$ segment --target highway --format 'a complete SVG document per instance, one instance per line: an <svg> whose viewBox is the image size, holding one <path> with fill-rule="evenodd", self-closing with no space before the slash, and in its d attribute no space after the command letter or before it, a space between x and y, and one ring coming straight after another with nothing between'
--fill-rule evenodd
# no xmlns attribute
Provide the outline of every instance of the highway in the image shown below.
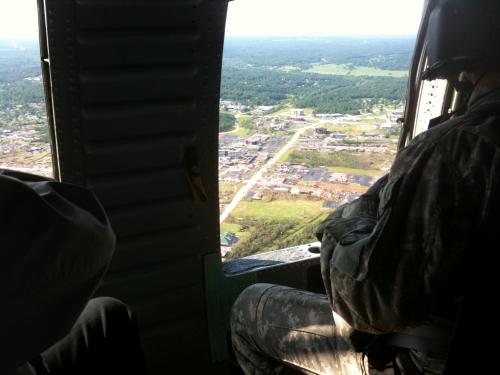
<svg viewBox="0 0 500 375"><path fill-rule="evenodd" d="M268 171L295 143L304 132L309 129L314 128L320 125L323 121L317 123L309 125L299 129L285 145L268 161L245 183L236 194L232 200L225 208L223 212L220 216L220 223L223 223L224 221L236 207L242 199L246 197L248 193L262 177L264 173Z"/></svg>

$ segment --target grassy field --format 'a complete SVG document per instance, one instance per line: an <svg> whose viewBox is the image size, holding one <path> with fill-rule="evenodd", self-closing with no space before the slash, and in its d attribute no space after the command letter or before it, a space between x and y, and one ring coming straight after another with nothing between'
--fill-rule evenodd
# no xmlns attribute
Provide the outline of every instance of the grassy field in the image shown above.
<svg viewBox="0 0 500 375"><path fill-rule="evenodd" d="M232 259L256 253L278 249L316 241L314 234L317 227L329 213L321 210L322 202L318 201L279 199L267 202L259 201L243 201L229 218L230 224L221 224L221 232L230 230L241 238L227 258Z"/></svg>
<svg viewBox="0 0 500 375"><path fill-rule="evenodd" d="M219 189L220 191L227 190L232 190L237 191L242 185L242 183L238 182L232 182L220 181L219 184Z"/></svg>
<svg viewBox="0 0 500 375"><path fill-rule="evenodd" d="M292 108L291 104L287 104L283 106L284 107L280 109L275 112L272 113L272 116L289 115Z"/></svg>
<svg viewBox="0 0 500 375"><path fill-rule="evenodd" d="M377 133L382 134L385 132L379 130L376 125L370 124L361 123L353 125L349 124L350 125L326 125L321 127L326 129L332 132L341 132L351 136L360 135L364 132L367 133Z"/></svg>
<svg viewBox="0 0 500 375"><path fill-rule="evenodd" d="M47 160L47 164L51 164L51 152L46 152L32 153L22 150L11 152L11 153L0 156L0 162L5 163L13 163L30 166L32 164L43 161L43 160Z"/></svg>
<svg viewBox="0 0 500 375"><path fill-rule="evenodd" d="M285 72L289 72L300 71L301 69L299 67L290 65L284 65L286 66L281 66L274 69L276 69Z"/></svg>
<svg viewBox="0 0 500 375"><path fill-rule="evenodd" d="M259 201L241 201L231 215L235 218L240 218L257 217L261 219L266 219L279 220L283 219L298 220L302 220L315 217L320 212L322 205L322 201L294 200L277 200L269 202Z"/></svg>
<svg viewBox="0 0 500 375"><path fill-rule="evenodd" d="M360 170L372 170L389 165L394 157L394 155L389 153L373 153L351 152L344 151L336 152L320 152L305 150L294 150L288 154L287 162L292 163L303 163L308 166L313 167L317 167L321 166L328 167L339 167Z"/></svg>
<svg viewBox="0 0 500 375"><path fill-rule="evenodd" d="M270 250L288 246L288 244L281 244L278 239L263 239L268 234L268 230L272 232L276 228L275 225L279 226L286 222L293 223L286 234L288 236L303 228L309 223L325 217L326 213L321 210L322 205L322 201L292 200L276 200L271 202L257 201L242 201L232 213L228 221L221 224L220 229L220 233L229 232L235 233L241 240L237 243L246 247L250 246L248 242L252 238L261 234L263 238L262 249ZM294 244L298 244L302 242L298 238ZM259 226L258 222L267 224ZM248 227L249 222L255 223ZM258 252L251 249L250 253ZM248 255L248 254L239 254L239 256ZM283 239L284 235L278 237Z"/></svg>
<svg viewBox="0 0 500 375"><path fill-rule="evenodd" d="M237 183L220 181L219 184L219 199L221 203L229 203L233 198L242 185L242 183Z"/></svg>
<svg viewBox="0 0 500 375"><path fill-rule="evenodd" d="M290 153L294 150L293 146L292 148L288 149L278 160L276 164L282 164L288 160Z"/></svg>
<svg viewBox="0 0 500 375"><path fill-rule="evenodd" d="M251 132L251 130L246 128L239 127L239 129L231 134L240 137L244 137L248 136Z"/></svg>
<svg viewBox="0 0 500 375"><path fill-rule="evenodd" d="M307 72L321 74L334 75L338 75L363 76L386 77L394 77L399 78L408 76L408 71L392 70L383 70L378 68L366 67L353 67L348 65L328 64L320 64L304 71Z"/></svg>
<svg viewBox="0 0 500 375"><path fill-rule="evenodd" d="M220 232L222 233L227 232L231 232L235 233L239 231L240 227L238 224L232 223L222 223L220 227Z"/></svg>
<svg viewBox="0 0 500 375"><path fill-rule="evenodd" d="M339 173L350 174L368 176L379 176L383 173L379 170L375 170L375 169L371 170L365 169L358 169L342 167L328 167L327 170L332 173Z"/></svg>

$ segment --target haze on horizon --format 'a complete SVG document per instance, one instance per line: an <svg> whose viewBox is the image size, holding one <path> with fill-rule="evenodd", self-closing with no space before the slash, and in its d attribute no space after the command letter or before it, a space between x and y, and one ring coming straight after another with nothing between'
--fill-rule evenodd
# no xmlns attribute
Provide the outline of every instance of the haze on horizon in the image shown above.
<svg viewBox="0 0 500 375"><path fill-rule="evenodd" d="M226 31L226 35L231 37L244 36L349 36L384 36L413 35L417 32L423 6L424 0L265 0L234 0L229 3ZM0 0L0 39L31 38L37 38L38 33L36 0Z"/></svg>
<svg viewBox="0 0 500 375"><path fill-rule="evenodd" d="M235 0L229 3L226 30L226 36L234 37L239 36L269 36L273 37L300 36L388 36L414 35L417 33L423 8L424 0L279 0Z"/></svg>

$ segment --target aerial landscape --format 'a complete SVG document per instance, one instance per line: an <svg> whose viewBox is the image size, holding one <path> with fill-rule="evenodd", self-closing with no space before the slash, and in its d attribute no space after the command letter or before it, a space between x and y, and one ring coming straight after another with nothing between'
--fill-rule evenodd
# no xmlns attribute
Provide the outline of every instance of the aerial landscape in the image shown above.
<svg viewBox="0 0 500 375"><path fill-rule="evenodd" d="M338 206L354 199L362 193L379 177L388 171L395 155L400 126L397 120L403 116L403 106L410 57L414 42L413 38L372 38L346 37L318 38L240 38L226 39L223 64L220 107L221 115L219 142L219 181L221 221L221 251L224 258L230 259L315 241L314 232L319 223Z"/></svg>
<svg viewBox="0 0 500 375"><path fill-rule="evenodd" d="M261 252L287 247L314 240L314 230L322 219L340 204L350 201L366 190L374 180L387 172L395 155L406 88L407 72L414 41L412 37L369 38L353 37L312 37L302 38L227 38L225 42L221 88L219 136L219 175L221 238L221 253L225 260ZM18 169L48 176L52 173L51 158L37 42L32 40L0 40L0 167Z"/></svg>
<svg viewBox="0 0 500 375"><path fill-rule="evenodd" d="M48 132L41 74L38 40L0 40L0 167L11 168L48 176L52 175L50 149L48 142Z"/></svg>

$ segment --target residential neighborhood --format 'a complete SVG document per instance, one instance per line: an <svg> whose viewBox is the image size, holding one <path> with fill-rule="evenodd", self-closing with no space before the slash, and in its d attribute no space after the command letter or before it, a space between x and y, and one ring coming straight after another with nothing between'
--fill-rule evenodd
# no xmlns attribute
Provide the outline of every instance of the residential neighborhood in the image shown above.
<svg viewBox="0 0 500 375"><path fill-rule="evenodd" d="M220 201L221 223L234 220L228 210L238 212L238 202L267 202L293 199L320 203L319 209L327 212L358 197L378 178L387 172L395 155L397 139L390 134L398 127L397 121L402 115L401 110L389 110L384 112L359 115L326 114L314 115L301 108L286 108L275 112L266 107L269 112L258 115L252 110L253 131L246 135L240 135L236 132L229 132L219 135L219 163ZM335 162L327 158L331 155L339 155L347 159L347 163L356 164L356 160L361 160L359 168L345 168L337 167ZM237 244L240 238L233 232L221 232L224 237L231 237L234 241L223 241L222 251L224 255L231 251L232 246ZM236 103L225 101L220 107L233 111L236 115L249 116L249 112L241 112L245 107ZM286 146L286 151L279 159L273 160L276 154L282 152ZM292 137L300 132L299 136L290 144ZM239 201L234 201L239 194Z"/></svg>

